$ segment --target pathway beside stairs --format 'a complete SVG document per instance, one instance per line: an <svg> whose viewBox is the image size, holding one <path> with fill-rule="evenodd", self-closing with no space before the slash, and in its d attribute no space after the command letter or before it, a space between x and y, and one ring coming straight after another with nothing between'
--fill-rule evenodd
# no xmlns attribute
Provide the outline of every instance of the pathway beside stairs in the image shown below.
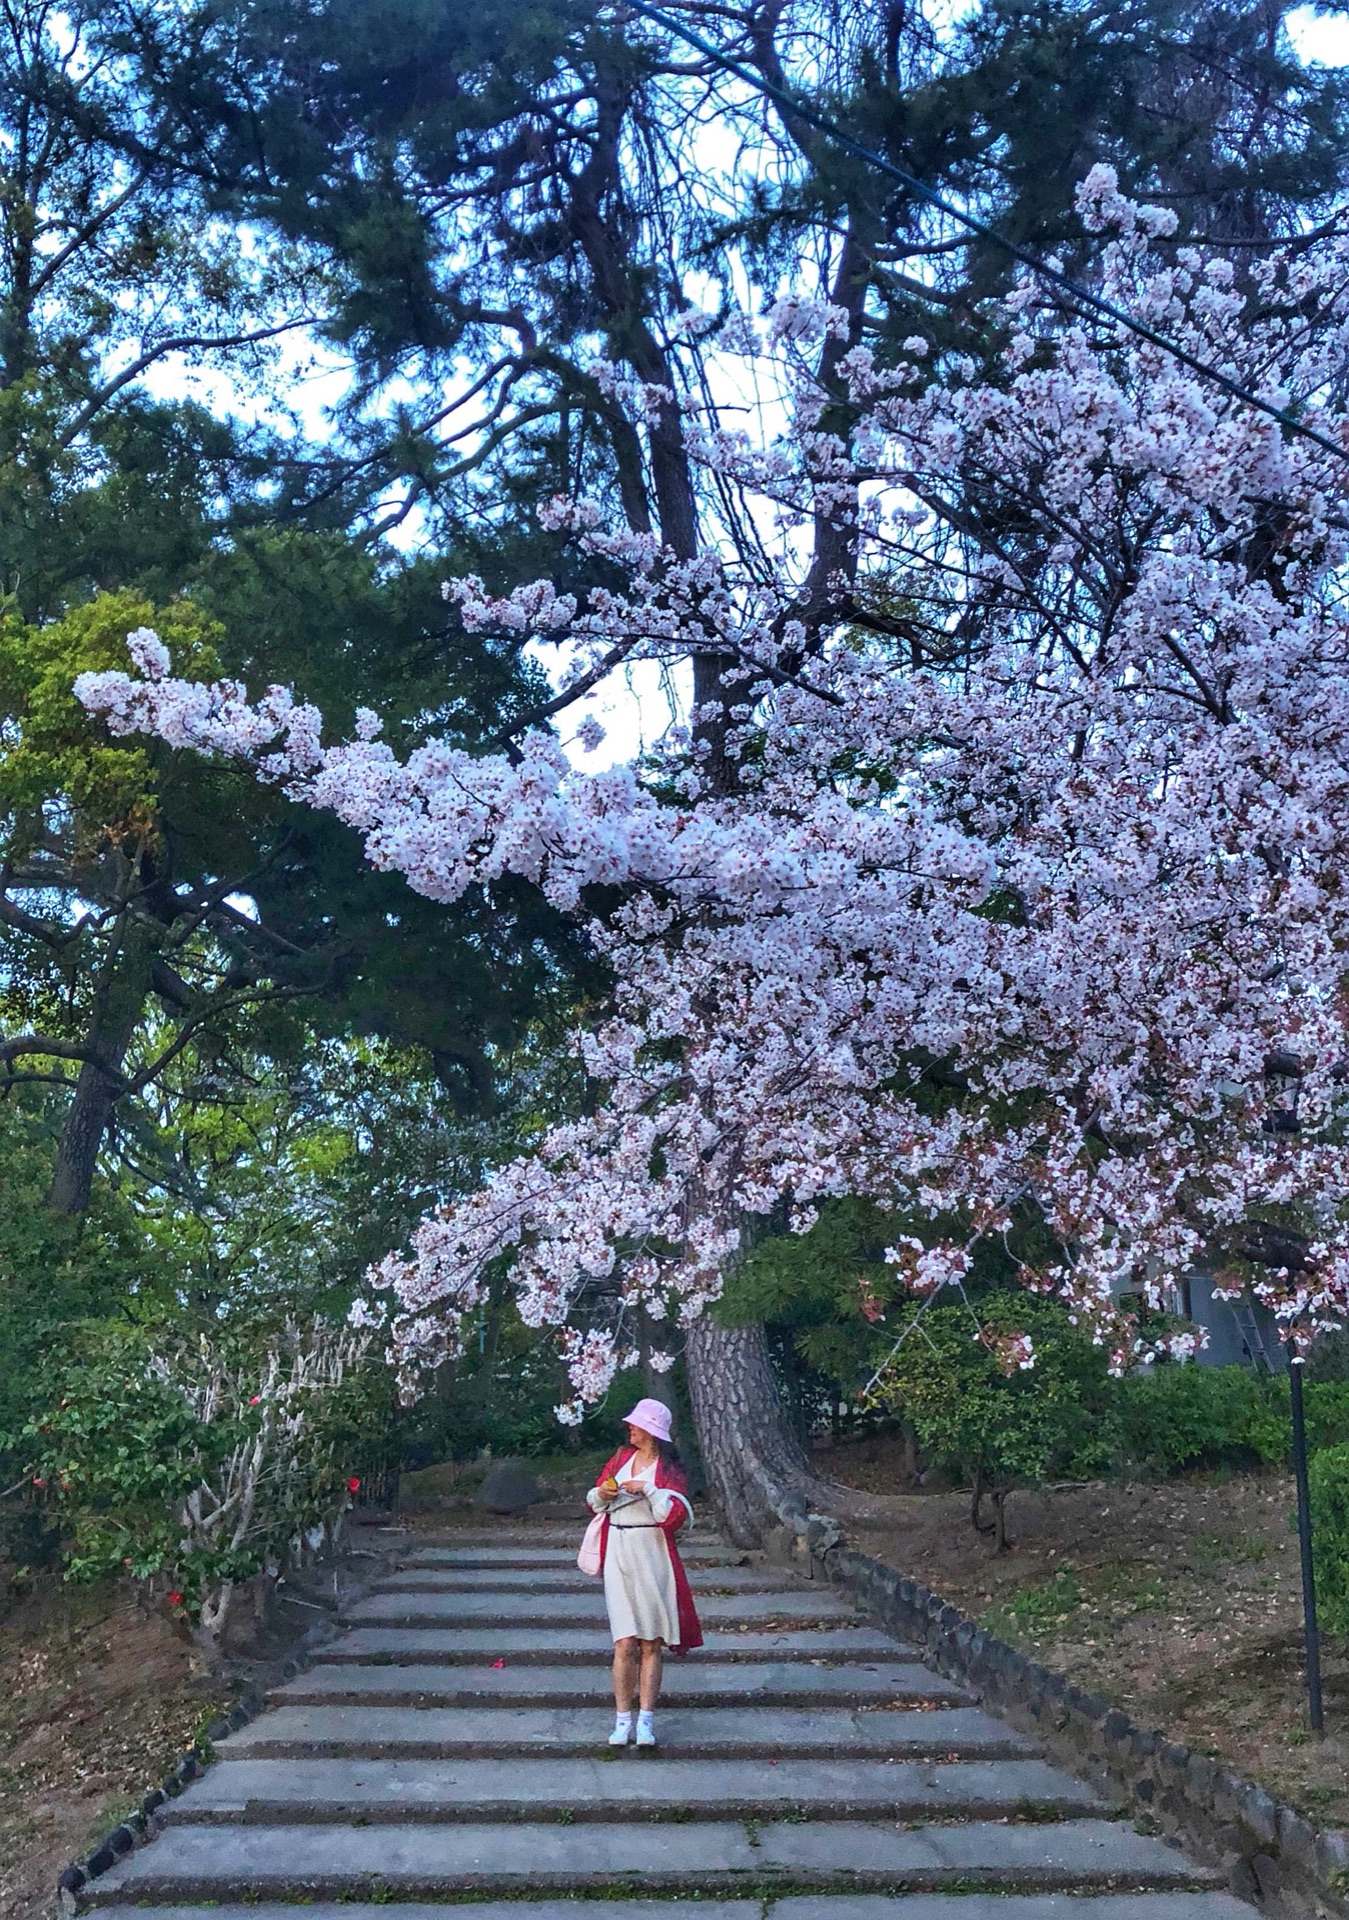
<svg viewBox="0 0 1349 1920"><path fill-rule="evenodd" d="M217 1764L166 1808L163 1831L90 1886L90 1906L150 1908L153 1920L198 1920L202 1903L229 1920L355 1920L398 1901L403 1920L429 1920L450 1902L470 1901L477 1920L977 1920L1251 1920L1251 1910L1220 1889L1217 1875L1151 1836L920 1662L912 1650L864 1623L839 1596L696 1534L687 1555L708 1642L697 1656L670 1663L655 1752L610 1751L609 1652L600 1585L575 1569L576 1528L517 1525L423 1536L349 1615L307 1672L278 1689L267 1712L220 1744Z"/></svg>

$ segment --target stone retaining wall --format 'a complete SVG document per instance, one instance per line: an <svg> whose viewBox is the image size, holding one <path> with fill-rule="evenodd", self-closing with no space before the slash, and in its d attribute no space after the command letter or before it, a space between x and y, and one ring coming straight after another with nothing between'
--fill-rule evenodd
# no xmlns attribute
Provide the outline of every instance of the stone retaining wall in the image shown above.
<svg viewBox="0 0 1349 1920"><path fill-rule="evenodd" d="M1318 1828L1256 1784L1131 1719L1130 1715L992 1636L925 1586L845 1544L838 1523L819 1515L789 1511L764 1540L771 1556L836 1585L897 1636L917 1646L936 1670L967 1685L1010 1724L1039 1738L1055 1758L1129 1803L1139 1823L1227 1869L1231 1891L1280 1920L1349 1920L1349 1832Z"/></svg>

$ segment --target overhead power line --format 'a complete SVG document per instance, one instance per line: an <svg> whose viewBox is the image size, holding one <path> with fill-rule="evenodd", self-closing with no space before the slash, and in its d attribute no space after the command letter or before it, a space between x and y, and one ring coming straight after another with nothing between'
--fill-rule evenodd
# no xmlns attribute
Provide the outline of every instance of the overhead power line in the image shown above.
<svg viewBox="0 0 1349 1920"><path fill-rule="evenodd" d="M1040 277L1081 304L1146 340L1234 398L1342 460L1349 461L1349 450L1312 426L1247 389L1218 368L1201 359L976 216L968 213L916 176L860 142L818 109L729 55L692 28L645 0L624 0L627 7L698 50L722 69L827 137L841 149L874 168L981 239L997 245Z"/></svg>

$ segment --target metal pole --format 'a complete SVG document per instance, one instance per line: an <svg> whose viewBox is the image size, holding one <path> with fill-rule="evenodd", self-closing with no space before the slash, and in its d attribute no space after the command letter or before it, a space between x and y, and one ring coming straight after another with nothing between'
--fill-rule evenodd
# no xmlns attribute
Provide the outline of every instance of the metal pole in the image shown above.
<svg viewBox="0 0 1349 1920"><path fill-rule="evenodd" d="M1323 1706L1316 1604L1306 1437L1302 1385L1303 1366L1295 1361L1289 1367L1292 1420L1292 1449L1296 1489L1304 1620L1306 1676L1310 1727L1317 1732L1323 1731Z"/></svg>

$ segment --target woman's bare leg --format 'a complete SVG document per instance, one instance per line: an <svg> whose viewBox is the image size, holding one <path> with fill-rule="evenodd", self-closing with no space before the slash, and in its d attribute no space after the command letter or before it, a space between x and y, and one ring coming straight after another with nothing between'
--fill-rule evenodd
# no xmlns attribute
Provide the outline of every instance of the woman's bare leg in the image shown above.
<svg viewBox="0 0 1349 1920"><path fill-rule="evenodd" d="M648 1712L654 1710L658 1702L663 1676L663 1641L659 1639L651 1641L640 1641L640 1685L639 1700L640 1710Z"/></svg>
<svg viewBox="0 0 1349 1920"><path fill-rule="evenodd" d="M618 1640L614 1643L613 1686L616 1711L621 1714L629 1714L633 1711L634 1696L638 1690L639 1662L644 1675L644 1644L631 1637Z"/></svg>

